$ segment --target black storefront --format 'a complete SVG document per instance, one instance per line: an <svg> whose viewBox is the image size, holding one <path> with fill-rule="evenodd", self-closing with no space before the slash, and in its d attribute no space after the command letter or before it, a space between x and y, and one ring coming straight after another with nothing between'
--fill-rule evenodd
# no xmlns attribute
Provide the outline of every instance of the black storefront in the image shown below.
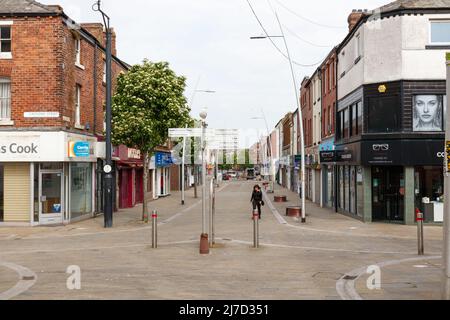
<svg viewBox="0 0 450 320"><path fill-rule="evenodd" d="M444 120L446 111L445 100L445 81L402 81L370 85L364 86L359 95L353 93L352 100L344 98L338 107L336 152L320 154L323 162L336 162L336 211L366 221L396 222L410 224L414 223L415 210L418 209L425 213L427 222L439 222L442 208L444 155Z"/></svg>

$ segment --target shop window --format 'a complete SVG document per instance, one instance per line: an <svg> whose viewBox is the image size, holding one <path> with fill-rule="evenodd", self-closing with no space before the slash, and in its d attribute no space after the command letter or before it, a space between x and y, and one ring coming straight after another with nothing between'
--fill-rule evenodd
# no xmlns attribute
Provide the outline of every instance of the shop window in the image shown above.
<svg viewBox="0 0 450 320"><path fill-rule="evenodd" d="M70 198L71 217L72 219L88 214L92 214L92 165L89 163L71 163L71 200Z"/></svg>
<svg viewBox="0 0 450 320"><path fill-rule="evenodd" d="M351 107L351 136L354 136L358 135L357 110L357 105L355 104L354 103Z"/></svg>
<svg viewBox="0 0 450 320"><path fill-rule="evenodd" d="M350 212L350 170L349 166L345 166L344 169L344 196L345 200L344 209L346 212Z"/></svg>
<svg viewBox="0 0 450 320"><path fill-rule="evenodd" d="M4 78L0 78L0 123L3 119L3 121L9 121L11 118L11 84L10 79Z"/></svg>
<svg viewBox="0 0 450 320"><path fill-rule="evenodd" d="M424 207L423 203L424 201L432 203L443 203L444 187L444 179L441 167L415 167L415 189L416 207L424 211Z"/></svg>
<svg viewBox="0 0 450 320"><path fill-rule="evenodd" d="M2 164L0 164L0 222L3 222L4 220L4 168Z"/></svg>
<svg viewBox="0 0 450 320"><path fill-rule="evenodd" d="M431 44L443 44L450 45L450 21L446 20L442 21L431 21L431 38L430 40Z"/></svg>
<svg viewBox="0 0 450 320"><path fill-rule="evenodd" d="M357 170L356 175L356 181L357 187L356 185L357 203L357 215L361 217L363 216L364 206L364 190L363 167L357 167L356 170Z"/></svg>
<svg viewBox="0 0 450 320"><path fill-rule="evenodd" d="M401 104L398 96L382 96L384 97L368 98L368 107L369 133L374 133L397 132L400 130L401 109L400 108Z"/></svg>
<svg viewBox="0 0 450 320"><path fill-rule="evenodd" d="M344 205L345 201L344 190L345 190L344 183L344 167L340 165L339 170L339 207L342 211L343 210L345 209Z"/></svg>

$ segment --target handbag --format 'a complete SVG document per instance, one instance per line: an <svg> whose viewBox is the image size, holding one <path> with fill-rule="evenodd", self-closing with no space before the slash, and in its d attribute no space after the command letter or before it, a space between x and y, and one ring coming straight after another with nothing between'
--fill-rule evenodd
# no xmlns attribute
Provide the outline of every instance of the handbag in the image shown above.
<svg viewBox="0 0 450 320"><path fill-rule="evenodd" d="M264 206L265 206L265 202L263 201L261 201L261 205Z"/></svg>

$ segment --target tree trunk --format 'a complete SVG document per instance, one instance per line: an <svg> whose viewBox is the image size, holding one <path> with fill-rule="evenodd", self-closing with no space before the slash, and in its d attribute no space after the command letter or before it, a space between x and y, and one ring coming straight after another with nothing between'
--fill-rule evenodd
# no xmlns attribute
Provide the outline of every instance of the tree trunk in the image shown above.
<svg viewBox="0 0 450 320"><path fill-rule="evenodd" d="M144 156L144 162L143 185L143 189L144 197L143 202L142 221L146 220L145 219L145 213L148 212L148 198L147 200L148 191L149 167L148 169L149 159L149 153L145 151Z"/></svg>

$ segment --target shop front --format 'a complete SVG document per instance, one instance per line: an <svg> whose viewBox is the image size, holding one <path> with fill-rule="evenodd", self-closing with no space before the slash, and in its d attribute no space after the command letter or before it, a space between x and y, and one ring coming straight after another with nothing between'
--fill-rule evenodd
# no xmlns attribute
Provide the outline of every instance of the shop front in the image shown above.
<svg viewBox="0 0 450 320"><path fill-rule="evenodd" d="M444 185L443 181L444 141L436 139L399 139L397 140L364 140L358 143L350 144L336 151L337 171L337 204L339 212L366 221L411 224L415 224L415 214L416 208L425 213L426 222L442 223Z"/></svg>
<svg viewBox="0 0 450 320"><path fill-rule="evenodd" d="M132 208L138 204L143 202L143 162L140 151L138 150L121 145L115 149L116 154L115 155L118 159L116 163L118 178L119 208L123 209L126 208Z"/></svg>
<svg viewBox="0 0 450 320"><path fill-rule="evenodd" d="M62 132L0 132L0 225L32 225L61 224L76 221L93 216L95 209L95 164L97 160L97 138Z"/></svg>
<svg viewBox="0 0 450 320"><path fill-rule="evenodd" d="M152 185L153 199L170 196L171 188L171 175L170 168L174 163L171 152L166 152L158 151L151 159L150 167L151 171L152 181Z"/></svg>
<svg viewBox="0 0 450 320"><path fill-rule="evenodd" d="M335 195L336 191L335 182L335 171L336 155L334 142L334 138L323 142L319 148L319 155L321 168L322 182L322 206L328 208L335 208Z"/></svg>

